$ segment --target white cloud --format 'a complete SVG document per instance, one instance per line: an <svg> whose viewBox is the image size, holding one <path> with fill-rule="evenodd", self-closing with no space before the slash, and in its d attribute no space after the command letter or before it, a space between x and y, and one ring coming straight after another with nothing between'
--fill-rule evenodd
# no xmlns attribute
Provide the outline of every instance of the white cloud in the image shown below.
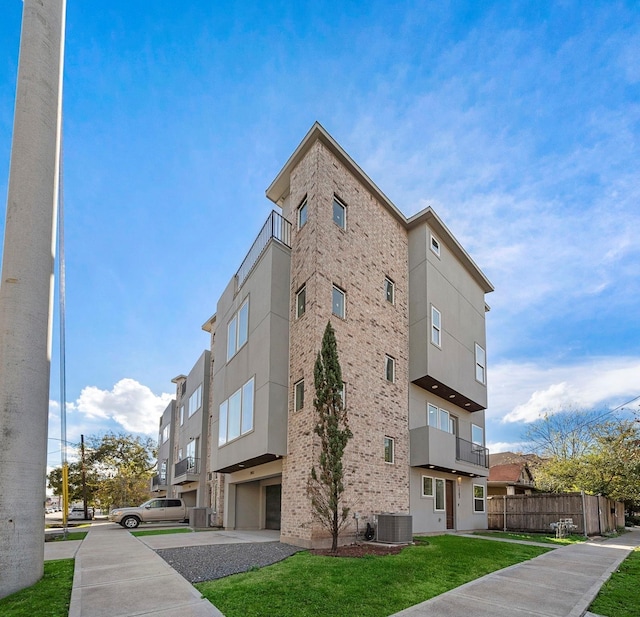
<svg viewBox="0 0 640 617"><path fill-rule="evenodd" d="M488 417L499 418L505 423L533 422L545 414L569 408L586 409L613 407L640 394L640 357L602 357L589 359L576 363L545 367L532 363L519 364L511 362L492 367L489 385L489 404Z"/></svg>
<svg viewBox="0 0 640 617"><path fill-rule="evenodd" d="M517 441L512 442L487 442L486 446L489 450L491 454L495 453L506 452L513 452L515 453L528 451L527 450L528 445L527 442Z"/></svg>

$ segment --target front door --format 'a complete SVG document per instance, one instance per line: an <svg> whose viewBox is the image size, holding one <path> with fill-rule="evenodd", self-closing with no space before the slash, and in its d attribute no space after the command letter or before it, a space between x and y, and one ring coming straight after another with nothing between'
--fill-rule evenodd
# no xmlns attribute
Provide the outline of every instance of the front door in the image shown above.
<svg viewBox="0 0 640 617"><path fill-rule="evenodd" d="M268 529L280 530L281 518L281 484L271 485L266 486L266 513L265 528Z"/></svg>
<svg viewBox="0 0 640 617"><path fill-rule="evenodd" d="M455 514L454 510L455 492L455 483L451 480L446 480L446 529L455 529Z"/></svg>

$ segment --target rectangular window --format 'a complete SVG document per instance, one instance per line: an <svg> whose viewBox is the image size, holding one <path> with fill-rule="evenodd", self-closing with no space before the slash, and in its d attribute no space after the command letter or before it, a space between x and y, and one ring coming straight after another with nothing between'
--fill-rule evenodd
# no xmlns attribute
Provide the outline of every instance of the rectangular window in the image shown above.
<svg viewBox="0 0 640 617"><path fill-rule="evenodd" d="M428 404L428 423L430 427L438 428L439 424L438 425L439 415L439 411L437 407L431 404Z"/></svg>
<svg viewBox="0 0 640 617"><path fill-rule="evenodd" d="M254 379L253 377L219 406L219 438L218 442L220 446L253 430L254 416Z"/></svg>
<svg viewBox="0 0 640 617"><path fill-rule="evenodd" d="M447 410L439 408L433 404L427 403L427 421L429 426L433 427L452 434L456 434L456 418L450 415L450 414Z"/></svg>
<svg viewBox="0 0 640 617"><path fill-rule="evenodd" d="M385 356L385 372L386 380L390 382L395 382L395 359L389 356Z"/></svg>
<svg viewBox="0 0 640 617"><path fill-rule="evenodd" d="M343 319L345 318L345 311L346 297L345 292L340 289L334 285L332 291L332 313L337 316Z"/></svg>
<svg viewBox="0 0 640 617"><path fill-rule="evenodd" d="M433 252L439 257L440 257L440 243L431 233L430 238L430 247Z"/></svg>
<svg viewBox="0 0 640 617"><path fill-rule="evenodd" d="M183 461L183 449L181 448L179 448L177 452L178 459L177 462L180 462L182 459Z"/></svg>
<svg viewBox="0 0 640 617"><path fill-rule="evenodd" d="M300 380L295 384L294 389L294 408L296 412L302 409L304 405L304 380Z"/></svg>
<svg viewBox="0 0 640 617"><path fill-rule="evenodd" d="M433 478L426 476L422 476L422 497L433 497Z"/></svg>
<svg viewBox="0 0 640 617"><path fill-rule="evenodd" d="M202 405L202 384L200 384L190 397L188 405L188 416L191 417Z"/></svg>
<svg viewBox="0 0 640 617"><path fill-rule="evenodd" d="M474 512L479 513L485 513L485 487L482 485L477 485L473 484L474 508Z"/></svg>
<svg viewBox="0 0 640 617"><path fill-rule="evenodd" d="M333 204L333 220L336 225L343 229L346 229L346 206L339 201L336 197L334 197Z"/></svg>
<svg viewBox="0 0 640 617"><path fill-rule="evenodd" d="M439 310L432 306L431 309L431 342L440 347L441 345L441 315Z"/></svg>
<svg viewBox="0 0 640 617"><path fill-rule="evenodd" d="M187 458L191 459L192 460L196 458L196 440L195 439L190 441L187 445L186 452Z"/></svg>
<svg viewBox="0 0 640 617"><path fill-rule="evenodd" d="M436 478L435 481L435 500L434 509L437 511L445 511L445 480Z"/></svg>
<svg viewBox="0 0 640 617"><path fill-rule="evenodd" d="M445 432L449 432L449 421L450 419L449 412L443 409L440 409L440 423L439 428Z"/></svg>
<svg viewBox="0 0 640 617"><path fill-rule="evenodd" d="M484 437L483 432L484 434L483 428L477 425L473 424L472 423L471 428L472 440L471 438L472 443L480 446L484 446Z"/></svg>
<svg viewBox="0 0 640 617"><path fill-rule="evenodd" d="M346 383L343 382L341 387L339 393L341 399L342 407L344 410L346 407Z"/></svg>
<svg viewBox="0 0 640 617"><path fill-rule="evenodd" d="M179 418L180 426L182 426L184 422L184 405L181 405L180 407L179 414Z"/></svg>
<svg viewBox="0 0 640 617"><path fill-rule="evenodd" d="M485 351L483 347L476 343L475 346L475 356L476 376L476 380L483 384L487 383L486 382L486 356Z"/></svg>
<svg viewBox="0 0 640 617"><path fill-rule="evenodd" d="M170 430L170 425L168 425L163 428L162 433L162 443L164 443L169 440Z"/></svg>
<svg viewBox="0 0 640 617"><path fill-rule="evenodd" d="M296 318L300 318L304 314L306 310L306 286L304 286L296 293Z"/></svg>
<svg viewBox="0 0 640 617"><path fill-rule="evenodd" d="M386 299L389 303L394 304L395 302L395 286L393 281L387 277L385 280L385 295Z"/></svg>
<svg viewBox="0 0 640 617"><path fill-rule="evenodd" d="M298 222L298 229L301 229L307 221L307 199L305 198L300 206L299 205L297 218Z"/></svg>
<svg viewBox="0 0 640 617"><path fill-rule="evenodd" d="M240 308L228 324L227 339L227 360L230 360L247 341L248 337L248 312L249 308L247 299Z"/></svg>
<svg viewBox="0 0 640 617"><path fill-rule="evenodd" d="M394 439L389 437L384 437L384 459L386 463L394 463Z"/></svg>

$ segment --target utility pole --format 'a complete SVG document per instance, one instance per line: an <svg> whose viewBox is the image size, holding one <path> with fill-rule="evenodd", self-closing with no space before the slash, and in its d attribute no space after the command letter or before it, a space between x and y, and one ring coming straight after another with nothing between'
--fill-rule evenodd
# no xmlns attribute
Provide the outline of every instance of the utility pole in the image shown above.
<svg viewBox="0 0 640 617"><path fill-rule="evenodd" d="M53 295L53 274L55 251L55 227L59 181L63 59L66 0L24 0L6 217L0 292L0 598L33 584L42 577L44 561L44 514Z"/></svg>
<svg viewBox="0 0 640 617"><path fill-rule="evenodd" d="M89 518L88 514L87 497L86 476L85 457L85 453L84 436L82 433L81 438L81 459L82 467L81 472L83 497L84 515L85 521Z"/></svg>

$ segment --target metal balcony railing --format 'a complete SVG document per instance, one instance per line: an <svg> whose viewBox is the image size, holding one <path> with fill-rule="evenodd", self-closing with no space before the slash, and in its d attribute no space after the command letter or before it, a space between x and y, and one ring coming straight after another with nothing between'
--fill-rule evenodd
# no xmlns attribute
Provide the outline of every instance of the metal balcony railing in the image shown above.
<svg viewBox="0 0 640 617"><path fill-rule="evenodd" d="M175 464L175 479L182 475L189 474L199 474L199 459L192 457L188 457Z"/></svg>
<svg viewBox="0 0 640 617"><path fill-rule="evenodd" d="M245 258L236 274L237 289L240 288L272 238L290 248L291 228L291 223L275 211L272 211Z"/></svg>
<svg viewBox="0 0 640 617"><path fill-rule="evenodd" d="M462 461L474 464L485 468L489 468L489 451L487 448L460 438L456 438L456 459Z"/></svg>

